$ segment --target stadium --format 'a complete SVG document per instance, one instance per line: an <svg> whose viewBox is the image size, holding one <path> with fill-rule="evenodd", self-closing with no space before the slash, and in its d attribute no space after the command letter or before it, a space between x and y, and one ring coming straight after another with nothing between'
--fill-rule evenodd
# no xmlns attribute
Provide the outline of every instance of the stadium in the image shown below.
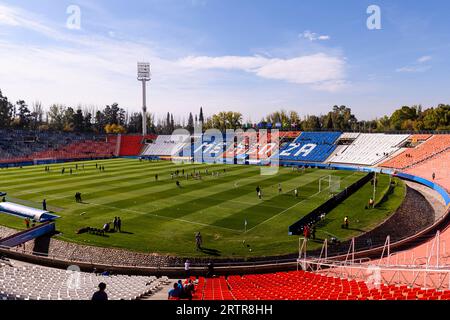
<svg viewBox="0 0 450 320"><path fill-rule="evenodd" d="M337 105L318 116L311 115L313 107L286 112L271 107L261 121L244 120L241 111L213 111L205 116L203 106L198 115L190 111L187 124L181 106L173 115L161 106L166 117L158 119L147 110L147 86L153 80L148 62L137 62L137 79L142 85L142 110L130 115L116 103L102 109L33 103L33 112L23 99L14 103L0 90L0 301L103 300L187 301L374 300L450 300L450 107L447 103L423 109L421 105L403 106L383 118L384 111L378 111L376 120L358 120L349 107ZM287 61L290 69L294 61L279 59L260 66L268 58L257 55L223 67L232 56L213 59L214 68L235 69L267 78L267 70ZM14 28L22 11L0 3L0 22ZM188 57L177 62L184 67L206 69L209 57ZM310 42L329 39L309 31L301 36ZM156 69L160 80L171 76L172 69L159 60L166 70ZM308 85L321 87L339 79L321 79ZM97 86L92 90L84 88L83 94L102 95ZM432 59L427 55L416 61L416 68ZM49 89L54 99L63 99L64 93ZM172 98L163 85L159 88L167 101ZM248 110L249 117L259 117L259 109ZM323 54L317 54L305 65L324 58ZM15 93L6 78L0 84ZM111 87L109 94L126 94ZM307 68L302 62L299 73ZM100 62L106 64L109 56Z"/></svg>
<svg viewBox="0 0 450 320"><path fill-rule="evenodd" d="M25 262L15 265L1 264L5 298L42 299L84 299L93 288L92 270L117 273L117 279L111 278L111 287L122 281L120 274L129 275L138 290L133 293L116 293L118 299L150 297L161 290L165 292L173 279L185 275L185 260L190 260L190 276L197 280L194 299L395 299L448 299L449 282L446 241L446 219L449 211L448 176L446 168L450 154L450 134L378 134L327 132L279 132L262 130L238 133L228 142L205 133L201 135L114 136L77 137L50 150L45 149L48 143L23 143L25 135L36 134L36 142L48 139L69 140L55 135L46 137L37 132L3 131L2 136L14 135L15 145L2 143L1 182L5 202L0 203L2 228L2 254ZM79 289L63 290L72 271L60 270L55 287L31 291L38 280L30 279L30 283L7 283L8 278L34 270L38 279L54 268L79 266L82 284ZM299 292L287 297L280 290L292 281L298 282ZM309 291L303 281L329 284L321 291ZM261 295L251 289L254 282L268 284ZM195 236L200 231L202 238L201 248L196 250ZM24 230L23 218L31 218L34 226ZM120 233L112 220L119 215L122 222ZM206 279L207 269L212 263L215 277ZM370 277L378 287L369 290L367 283ZM41 200L46 199L47 214L41 210ZM74 200L77 192L82 194L82 202ZM102 228L111 221L111 230Z"/></svg>

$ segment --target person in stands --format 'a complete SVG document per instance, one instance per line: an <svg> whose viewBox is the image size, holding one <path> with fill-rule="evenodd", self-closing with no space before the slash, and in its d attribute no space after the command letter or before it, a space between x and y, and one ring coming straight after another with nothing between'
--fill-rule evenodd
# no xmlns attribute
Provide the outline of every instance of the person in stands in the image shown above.
<svg viewBox="0 0 450 320"><path fill-rule="evenodd" d="M188 280L190 277L190 260L187 259L185 262L185 276Z"/></svg>
<svg viewBox="0 0 450 320"><path fill-rule="evenodd" d="M106 288L106 284L102 282L98 286L99 290L93 294L91 301L106 301L108 300L108 296L106 292L105 293Z"/></svg>
<svg viewBox="0 0 450 320"><path fill-rule="evenodd" d="M180 290L178 284L179 283L174 283L173 287L168 293L168 299L178 299L180 296Z"/></svg>

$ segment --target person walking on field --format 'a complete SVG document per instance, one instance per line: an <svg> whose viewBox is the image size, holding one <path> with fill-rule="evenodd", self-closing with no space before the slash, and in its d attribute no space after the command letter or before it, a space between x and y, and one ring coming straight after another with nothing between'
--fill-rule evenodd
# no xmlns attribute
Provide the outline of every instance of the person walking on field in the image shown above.
<svg viewBox="0 0 450 320"><path fill-rule="evenodd" d="M349 220L347 215L344 219L344 228L347 229L349 228Z"/></svg>
<svg viewBox="0 0 450 320"><path fill-rule="evenodd" d="M120 233L121 233L122 221L120 217L118 217L117 220L117 228Z"/></svg>
<svg viewBox="0 0 450 320"><path fill-rule="evenodd" d="M47 211L47 206L46 199L44 199L42 203L43 209L45 211Z"/></svg>
<svg viewBox="0 0 450 320"><path fill-rule="evenodd" d="M196 241L196 245L197 251L201 250L202 242L202 237L200 232L198 232L195 237Z"/></svg>

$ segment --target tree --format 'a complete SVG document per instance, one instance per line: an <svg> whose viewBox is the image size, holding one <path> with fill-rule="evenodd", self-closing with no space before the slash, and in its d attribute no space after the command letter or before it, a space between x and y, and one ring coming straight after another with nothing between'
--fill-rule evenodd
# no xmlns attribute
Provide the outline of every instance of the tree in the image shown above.
<svg viewBox="0 0 450 320"><path fill-rule="evenodd" d="M405 122L409 120L413 121L417 120L418 116L417 113L417 109L413 107L403 106L402 108L397 110L391 115L390 120L391 126L396 130L404 130L403 126L404 126Z"/></svg>
<svg viewBox="0 0 450 320"><path fill-rule="evenodd" d="M63 105L59 105L53 104L50 108L49 112L47 114L49 118L49 125L50 129L58 131L62 131L64 128L64 118L65 108Z"/></svg>
<svg viewBox="0 0 450 320"><path fill-rule="evenodd" d="M203 126L205 121L204 118L203 109L202 107L200 108L199 121L201 126Z"/></svg>
<svg viewBox="0 0 450 320"><path fill-rule="evenodd" d="M41 102L37 101L33 103L32 108L33 110L31 114L31 121L30 128L34 130L38 129L38 127L42 124L43 120L44 111L42 106Z"/></svg>
<svg viewBox="0 0 450 320"><path fill-rule="evenodd" d="M237 129L242 127L242 114L238 112L227 111L229 112L220 112L214 115L210 118L206 122L205 128L209 129L210 128L218 129L224 131L227 129Z"/></svg>
<svg viewBox="0 0 450 320"><path fill-rule="evenodd" d="M106 134L121 134L126 133L126 129L122 126L117 124L107 124L104 129Z"/></svg>
<svg viewBox="0 0 450 320"><path fill-rule="evenodd" d="M335 129L334 128L333 121L333 117L331 112L329 113L328 114L326 118L325 124L325 128L329 130Z"/></svg>
<svg viewBox="0 0 450 320"><path fill-rule="evenodd" d="M73 116L72 122L74 131L79 132L85 131L84 130L85 124L82 110L79 108Z"/></svg>
<svg viewBox="0 0 450 320"><path fill-rule="evenodd" d="M186 128L190 133L193 133L194 129L194 119L192 114L190 111L188 121Z"/></svg>
<svg viewBox="0 0 450 320"><path fill-rule="evenodd" d="M307 116L307 118L303 121L302 126L305 131L313 131L320 130L321 128L320 121L319 117L313 115L311 116Z"/></svg>
<svg viewBox="0 0 450 320"><path fill-rule="evenodd" d="M142 113L138 112L134 113L132 113L129 119L128 128L128 132L133 133L138 133L142 132Z"/></svg>
<svg viewBox="0 0 450 320"><path fill-rule="evenodd" d="M24 100L18 100L16 104L18 107L18 112L15 124L18 128L25 129L29 129L31 121L31 113L26 104Z"/></svg>
<svg viewBox="0 0 450 320"><path fill-rule="evenodd" d="M106 122L105 116L103 112L99 110L96 113L95 117L94 130L98 133L102 133L104 132L104 128L107 123Z"/></svg>
<svg viewBox="0 0 450 320"><path fill-rule="evenodd" d="M13 106L8 100L7 96L3 96L1 90L0 91L0 128L6 128L10 127L12 120L14 107Z"/></svg>

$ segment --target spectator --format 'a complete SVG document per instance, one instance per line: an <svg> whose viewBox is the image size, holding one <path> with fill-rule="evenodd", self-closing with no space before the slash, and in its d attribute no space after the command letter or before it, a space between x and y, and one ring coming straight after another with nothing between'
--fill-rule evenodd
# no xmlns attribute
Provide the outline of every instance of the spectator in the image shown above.
<svg viewBox="0 0 450 320"><path fill-rule="evenodd" d="M195 286L190 278L186 284L185 284L183 289L184 297L187 299L192 300L194 292L195 292Z"/></svg>
<svg viewBox="0 0 450 320"><path fill-rule="evenodd" d="M106 301L108 300L108 296L105 291L106 287L106 284L104 283L100 283L98 287L99 289L98 291L94 293L92 297L92 301Z"/></svg>
<svg viewBox="0 0 450 320"><path fill-rule="evenodd" d="M185 277L188 279L190 279L190 260L187 259L185 262Z"/></svg>
<svg viewBox="0 0 450 320"><path fill-rule="evenodd" d="M178 299L180 296L180 292L179 288L178 283L174 283L173 288L169 291L168 295L168 299Z"/></svg>
<svg viewBox="0 0 450 320"><path fill-rule="evenodd" d="M208 278L212 278L214 275L214 266L212 262L209 262L207 266L208 270L206 277Z"/></svg>

